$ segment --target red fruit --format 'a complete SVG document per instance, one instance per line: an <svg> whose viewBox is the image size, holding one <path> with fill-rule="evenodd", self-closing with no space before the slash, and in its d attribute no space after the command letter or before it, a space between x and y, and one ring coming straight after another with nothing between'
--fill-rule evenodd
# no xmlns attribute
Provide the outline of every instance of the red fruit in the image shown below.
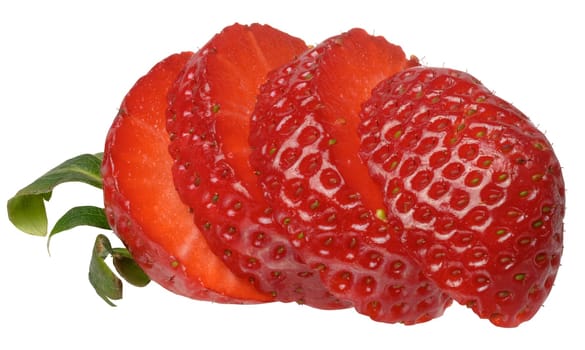
<svg viewBox="0 0 585 350"><path fill-rule="evenodd" d="M315 274L293 254L290 244L279 232L282 228L272 221L270 205L265 200L254 173L248 162L249 149L248 140L249 119L254 107L259 87L269 71L289 61L307 49L303 41L268 26L255 24L248 26L236 24L225 29L202 48L189 62L171 91L168 130L171 136L170 152L175 160L173 167L174 180L181 198L195 213L195 222L207 239L212 250L237 274L244 277L260 290L272 294L277 301L294 301L325 309L347 307L329 293Z"/></svg>
<svg viewBox="0 0 585 350"><path fill-rule="evenodd" d="M564 184L559 163L548 140L518 109L494 95L478 81L466 73L444 68L414 68L404 71L380 84L364 107L360 132L362 136L361 157L368 163L372 175L382 186L390 218L396 216L402 223L401 239L410 254L424 269L426 274L459 303L469 305L481 318L487 318L498 326L513 327L531 318L539 309L550 291L558 269L562 251L564 204Z"/></svg>
<svg viewBox="0 0 585 350"><path fill-rule="evenodd" d="M245 280L237 277L210 251L205 240L193 223L193 216L188 207L181 202L174 188L171 172L172 160L168 153L169 140L165 128L166 97L168 89L192 54L186 52L171 56L154 66L151 71L139 80L126 96L107 136L102 168L105 208L109 224L127 247L133 257L150 278L166 288L178 294L197 299L235 303L252 303L270 300L268 296L260 293Z"/></svg>
<svg viewBox="0 0 585 350"><path fill-rule="evenodd" d="M418 63L415 59L407 60L400 47L388 43L384 38L371 36L359 28L329 39L285 66L271 73L266 84L262 87L252 119L250 142L252 146L251 163L259 171L259 179L274 209L274 217L286 230L287 237L301 258L321 275L322 280L335 296L351 302L358 311L380 321L412 324L438 317L450 303L450 299L422 274L421 270L406 253L394 233L393 223L386 220L381 209L384 205L380 189L370 178L367 168L358 155L360 140L357 133L361 103L369 97L373 87L386 77Z"/></svg>

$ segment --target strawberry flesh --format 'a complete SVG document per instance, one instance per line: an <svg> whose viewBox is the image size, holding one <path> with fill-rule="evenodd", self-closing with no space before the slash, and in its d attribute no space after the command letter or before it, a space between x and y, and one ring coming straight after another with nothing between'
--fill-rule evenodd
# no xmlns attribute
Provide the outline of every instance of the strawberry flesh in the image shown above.
<svg viewBox="0 0 585 350"><path fill-rule="evenodd" d="M235 275L210 250L205 239L193 224L193 216L188 207L182 203L175 190L171 172L172 160L168 153L169 140L165 129L167 102L166 97L168 89L193 53L187 52L170 56L153 67L151 71L139 80L126 96L107 136L102 167L104 200L107 217L112 228L126 246L136 261L151 279L174 293L196 299L227 303L256 303L271 300L270 296L260 293L245 280Z"/></svg>
<svg viewBox="0 0 585 350"><path fill-rule="evenodd" d="M383 82L373 91L372 98L364 105L361 126L361 157L368 163L372 176L382 185L389 216L398 217L403 242L413 258L424 268L426 274L459 303L469 306L481 317L501 327L514 327L533 317L549 294L559 266L562 248L564 205L564 184L560 166L550 144L525 115L508 103L497 97L469 74L445 68L418 68L407 69Z"/></svg>
<svg viewBox="0 0 585 350"><path fill-rule="evenodd" d="M369 97L372 89L378 82L395 73L418 63L415 59L407 60L401 48L359 29L355 29L341 35L330 38L290 63L272 72L261 89L250 129L250 142L252 149L250 161L259 174L259 179L274 209L274 219L286 229L287 237L300 257L316 271L333 294L351 303L357 311L379 321L411 324L426 321L441 315L452 299L442 293L405 252L393 232L393 224L384 218L383 199L379 186L371 180L367 168L358 155L360 140L357 132L361 103Z"/></svg>
<svg viewBox="0 0 585 350"><path fill-rule="evenodd" d="M236 24L225 29L200 50L188 63L169 95L168 131L171 136L170 152L175 160L172 168L176 187L182 199L195 213L195 222L207 239L211 248L236 274L249 280L251 285L273 296L275 300L286 302L294 301L323 309L347 308L347 303L341 302L325 288L317 275L298 259L282 233L277 233L283 229L272 220L271 209L257 183L256 176L248 161L250 150L248 143L250 116L254 108L259 87L269 71L289 61L307 49L303 41L268 26L255 24L248 26Z"/></svg>

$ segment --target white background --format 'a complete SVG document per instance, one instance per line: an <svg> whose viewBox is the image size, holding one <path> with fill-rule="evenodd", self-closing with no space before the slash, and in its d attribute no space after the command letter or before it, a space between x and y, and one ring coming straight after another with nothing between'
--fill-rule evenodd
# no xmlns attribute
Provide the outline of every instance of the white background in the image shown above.
<svg viewBox="0 0 585 350"><path fill-rule="evenodd" d="M448 1L382 1L378 3L362 0L325 2L309 1L278 2L238 1L179 2L175 1L97 2L3 1L0 6L0 143L1 161L0 202L5 203L16 191L62 161L80 153L101 151L107 130L126 91L159 60L174 52L196 50L224 27L235 22L263 22L313 43L358 26L402 46L407 54L416 54L425 64L445 66L469 71L493 90L528 114L550 139L564 168L567 193L565 251L555 287L540 312L530 321L515 329L498 329L458 304L451 307L442 318L417 326L379 324L350 310L320 311L296 305L229 306L189 300L167 292L154 284L145 289L127 288L117 308L111 308L97 297L87 280L87 269L94 238L100 230L81 228L54 237L50 257L43 238L24 235L9 224L4 208L0 216L0 349L92 349L114 347L137 349L178 348L335 349L339 348L388 349L399 346L468 349L552 348L560 341L563 349L584 348L582 318L585 313L582 248L585 244L582 220L585 194L583 157L585 57L581 35L585 30L578 2ZM69 207L85 204L101 205L101 192L86 186L67 185L58 188L48 206L51 223Z"/></svg>

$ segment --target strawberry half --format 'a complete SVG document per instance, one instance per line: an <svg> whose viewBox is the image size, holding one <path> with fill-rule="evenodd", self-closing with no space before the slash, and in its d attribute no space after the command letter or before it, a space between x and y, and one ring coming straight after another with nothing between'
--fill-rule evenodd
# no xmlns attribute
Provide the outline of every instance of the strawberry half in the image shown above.
<svg viewBox="0 0 585 350"><path fill-rule="evenodd" d="M282 228L272 221L270 204L265 200L254 173L248 162L249 149L248 140L249 122L259 88L269 71L289 61L307 49L303 41L268 26L255 24L248 26L236 24L226 28L212 39L189 61L170 94L168 129L172 139L170 151L174 159L173 171L176 187L182 199L195 212L195 222L207 239L212 250L237 274L246 278L259 290L272 294L276 300L287 302L294 301L320 308L331 309L348 306L329 293L315 274L294 255L289 243L280 232Z"/></svg>
<svg viewBox="0 0 585 350"><path fill-rule="evenodd" d="M250 141L252 147L251 162L259 174L259 179L274 209L274 217L286 230L286 236L301 258L318 273L331 292L341 299L351 302L357 311L379 321L411 324L439 317L452 301L423 275L421 270L404 250L393 230L393 223L385 219L383 199L378 185L371 180L367 168L358 155L360 140L357 132L361 103L369 97L373 87L388 76L419 63L416 59L407 59L401 48L387 42L384 38L372 36L359 28L330 38L290 63L272 72L263 86L252 118Z"/></svg>
<svg viewBox="0 0 585 350"><path fill-rule="evenodd" d="M364 106L360 131L362 138L361 157L368 163L372 176L382 185L389 216L400 218L403 243L428 276L458 302L469 306L480 316L499 326L513 327L531 318L539 309L550 292L559 266L562 250L564 203L564 184L560 165L547 139L518 109L494 95L470 74L444 68L411 68L381 83L373 92L372 97Z"/></svg>
<svg viewBox="0 0 585 350"><path fill-rule="evenodd" d="M228 303L254 303L271 300L270 296L260 293L244 279L235 276L209 249L205 239L193 223L193 216L188 207L181 202L174 188L171 171L172 160L168 153L169 140L165 129L167 102L167 91L187 61L194 54L186 52L170 56L153 67L151 71L139 80L126 96L107 136L102 167L104 199L107 218L112 228L127 247L135 260L150 278L169 290L181 295L197 299Z"/></svg>

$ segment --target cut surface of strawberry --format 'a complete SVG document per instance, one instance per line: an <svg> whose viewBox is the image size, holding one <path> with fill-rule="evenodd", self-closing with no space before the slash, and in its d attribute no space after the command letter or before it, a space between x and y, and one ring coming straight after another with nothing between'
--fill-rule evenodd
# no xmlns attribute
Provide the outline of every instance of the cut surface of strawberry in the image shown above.
<svg viewBox="0 0 585 350"><path fill-rule="evenodd" d="M182 199L195 213L195 222L207 239L211 248L235 273L248 279L251 285L274 296L275 300L287 302L294 301L323 309L335 309L349 306L330 294L320 280L293 252L289 243L281 232L281 227L272 221L271 207L258 186L256 176L248 161L250 150L248 143L250 116L254 108L259 87L269 71L289 61L307 49L303 41L268 26L256 24L248 26L236 24L226 28L203 47L188 63L169 95L169 117L167 126L171 139L170 153L174 159L173 171L176 187Z"/></svg>
<svg viewBox="0 0 585 350"><path fill-rule="evenodd" d="M225 264L211 252L206 241L193 222L193 215L181 201L174 187L171 170L173 162L168 152L169 141L165 127L168 89L193 53L186 52L170 56L153 67L151 71L139 80L126 96L107 136L102 167L104 199L106 215L112 228L127 247L135 260L150 278L165 288L177 294L196 299L227 303L255 303L272 300L270 296L259 292L244 279L235 276Z"/></svg>
<svg viewBox="0 0 585 350"><path fill-rule="evenodd" d="M285 228L287 237L300 257L319 274L330 291L339 298L351 302L357 311L379 321L411 324L426 321L441 315L451 302L449 297L438 289L434 283L423 275L422 271L404 251L398 237L393 234L393 223L384 216L384 204L381 189L370 177L367 167L359 157L360 139L357 132L361 104L369 97L374 86L387 77L404 69L419 64L415 58L407 59L401 48L387 42L384 38L372 36L360 29L354 29L337 36L330 38L290 63L272 72L263 86L252 118L250 131L251 163L257 171L259 180L273 206L275 220Z"/></svg>
<svg viewBox="0 0 585 350"><path fill-rule="evenodd" d="M382 185L389 216L399 217L402 240L411 256L424 268L426 274L459 303L469 306L481 317L501 327L513 327L533 317L549 294L559 267L562 251L564 204L564 184L560 166L548 140L518 109L494 95L475 78L466 73L444 68L418 67L406 70L383 82L373 92L372 98L364 105L360 130L362 136L361 157L368 163L372 176Z"/></svg>

